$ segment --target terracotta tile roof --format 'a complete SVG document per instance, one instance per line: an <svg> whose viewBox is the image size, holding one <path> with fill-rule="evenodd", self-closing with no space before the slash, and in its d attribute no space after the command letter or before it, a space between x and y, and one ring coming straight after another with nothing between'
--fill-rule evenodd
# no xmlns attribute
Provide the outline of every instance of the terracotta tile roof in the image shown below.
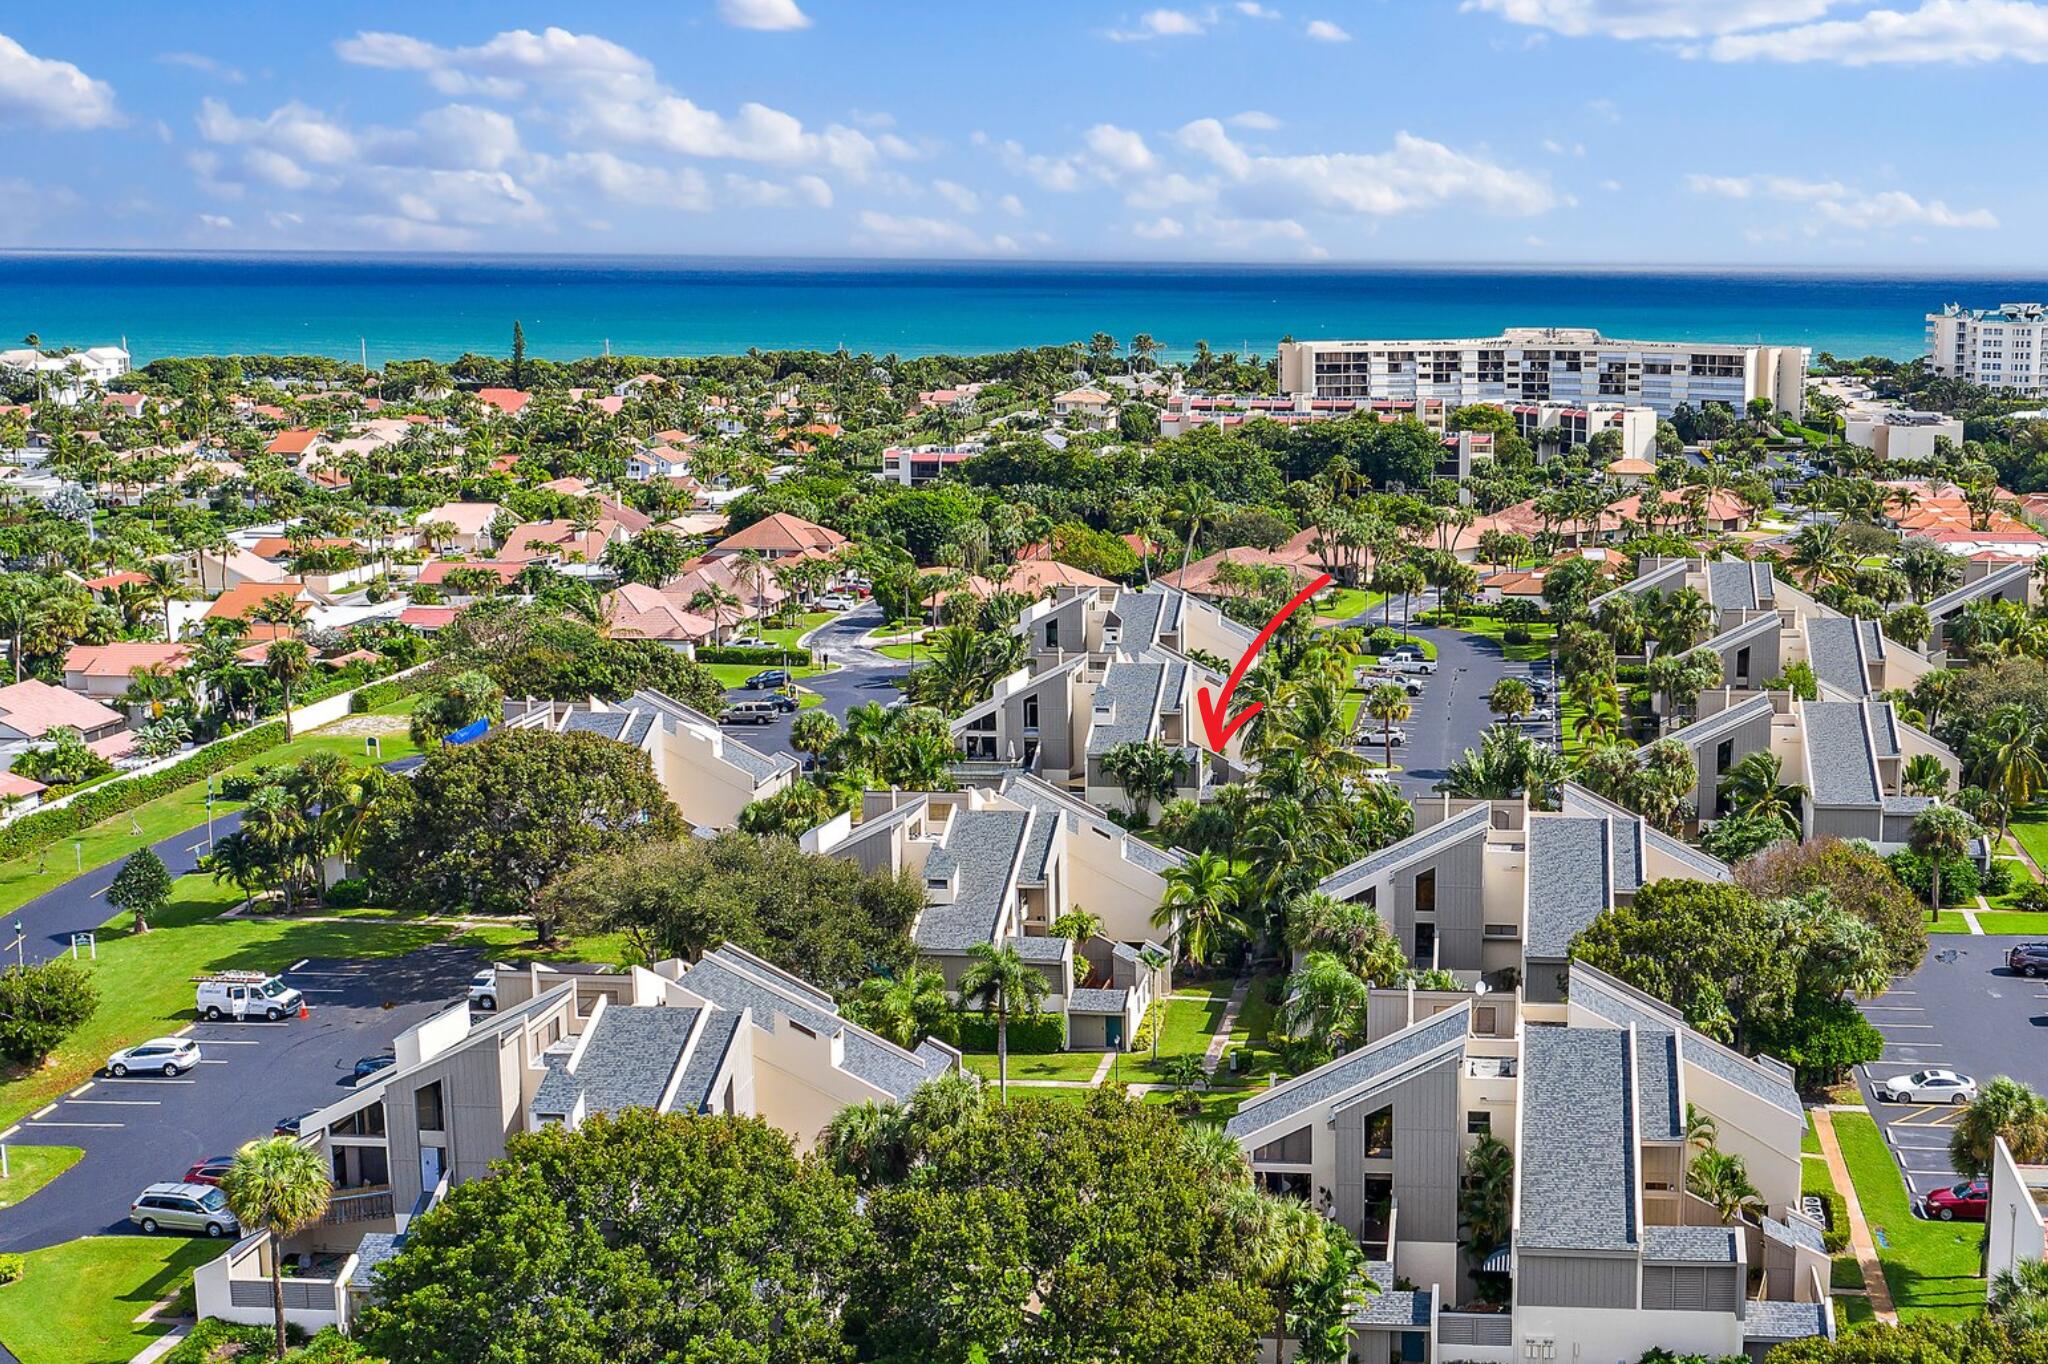
<svg viewBox="0 0 2048 1364"><path fill-rule="evenodd" d="M498 387L478 389L476 396L479 402L502 411L507 415L516 415L532 400L533 394L522 390Z"/></svg>
<svg viewBox="0 0 2048 1364"><path fill-rule="evenodd" d="M440 605L409 605L400 612L398 619L400 624L416 629L428 631L440 629L451 623L459 613L460 608Z"/></svg>
<svg viewBox="0 0 2048 1364"><path fill-rule="evenodd" d="M129 677L137 669L163 668L170 671L182 668L190 658L191 647L184 643L134 641L95 645L73 645L64 658L65 673L78 673L91 677Z"/></svg>
<svg viewBox="0 0 2048 1364"><path fill-rule="evenodd" d="M245 619L262 603L274 597L283 596L298 598L304 591L303 581L296 579L286 579L275 583L250 582L231 587L214 600L205 614L208 619ZM298 602L302 615L309 603Z"/></svg>
<svg viewBox="0 0 2048 1364"><path fill-rule="evenodd" d="M95 701L57 686L30 679L0 689L0 723L30 738L41 738L54 729L67 727L88 733L121 723L122 715Z"/></svg>
<svg viewBox="0 0 2048 1364"><path fill-rule="evenodd" d="M435 559L423 565L417 580L420 584L439 585L445 581L449 573L465 569L479 569L495 573L502 583L508 584L526 567L527 561L511 562L499 560L467 560Z"/></svg>
<svg viewBox="0 0 2048 1364"><path fill-rule="evenodd" d="M845 537L829 529L785 512L771 515L720 541L716 547L718 554L729 554L751 549L758 552L787 554L806 549L830 550L846 543Z"/></svg>
<svg viewBox="0 0 2048 1364"><path fill-rule="evenodd" d="M307 428L298 428L283 431L274 436L266 446L266 452L281 455L302 455L319 439L319 431Z"/></svg>
<svg viewBox="0 0 2048 1364"><path fill-rule="evenodd" d="M141 584L149 581L145 575L134 571L121 571L86 580L84 584L87 588L97 591L109 591L124 585Z"/></svg>

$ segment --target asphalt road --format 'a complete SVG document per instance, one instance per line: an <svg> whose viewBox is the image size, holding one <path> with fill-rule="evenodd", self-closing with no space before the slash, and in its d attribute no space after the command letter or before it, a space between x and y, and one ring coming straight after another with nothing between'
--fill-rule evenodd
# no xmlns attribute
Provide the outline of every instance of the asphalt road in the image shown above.
<svg viewBox="0 0 2048 1364"><path fill-rule="evenodd" d="M310 1017L274 1023L194 1022L186 1032L201 1044L202 1064L182 1077L98 1077L18 1125L7 1141L80 1146L86 1154L70 1171L17 1207L0 1210L0 1250L27 1250L87 1235L135 1233L126 1216L132 1200L148 1183L178 1180L193 1161L232 1152L244 1141L269 1134L277 1121L329 1104L348 1089L357 1059L387 1051L397 1034L465 997L468 979L484 960L476 951L436 945L391 961L309 960L282 977L307 995Z"/></svg>
<svg viewBox="0 0 2048 1364"><path fill-rule="evenodd" d="M814 654L836 665L833 671L805 680L799 686L820 696L825 710L840 720L855 705L876 702L886 705L901 697L900 682L913 666L860 645L862 635L884 623L880 607L869 601L813 630L803 641ZM725 726L726 731L753 748L770 754L785 753L803 760L790 741L794 712L765 724ZM736 687L727 694L732 701L758 699L766 693Z"/></svg>
<svg viewBox="0 0 2048 1364"><path fill-rule="evenodd" d="M1496 717L1487 707L1487 697L1497 679L1548 671L1548 662L1524 663L1506 661L1500 646L1492 640L1441 628L1416 628L1413 633L1437 645L1437 673L1423 677L1425 693L1410 700L1411 716L1404 726L1408 742L1394 750L1394 760L1402 769L1397 778L1403 794L1412 799L1432 794L1435 785L1467 748L1476 748ZM1544 730L1532 728L1526 732L1539 735Z"/></svg>
<svg viewBox="0 0 2048 1364"><path fill-rule="evenodd" d="M1886 1036L1883 1058L1859 1068L1858 1079L1867 1106L1879 1122L1909 1187L1916 1196L1960 1179L1946 1157L1949 1131L1962 1109L1941 1105L1880 1103L1872 1081L1927 1068L1954 1069L1984 1082L2002 1074L2048 1090L2048 981L2029 980L2009 971L2003 963L2008 948L2026 937L1938 935L1923 965L1878 999L1862 1004L1864 1015Z"/></svg>

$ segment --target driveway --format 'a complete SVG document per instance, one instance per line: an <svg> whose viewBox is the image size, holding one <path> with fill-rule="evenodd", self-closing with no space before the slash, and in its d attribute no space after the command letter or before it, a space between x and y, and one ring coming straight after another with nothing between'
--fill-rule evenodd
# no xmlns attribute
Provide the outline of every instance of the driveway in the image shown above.
<svg viewBox="0 0 2048 1364"><path fill-rule="evenodd" d="M1397 780L1403 794L1411 799L1432 794L1435 785L1467 748L1476 748L1495 719L1486 702L1494 683L1503 676L1527 677L1550 670L1548 662L1509 662L1495 641L1442 628L1417 628L1413 633L1437 645L1437 673L1422 678L1425 693L1410 700L1411 716L1404 726L1407 744L1395 750L1395 761L1402 769ZM1545 734L1546 728L1529 728L1531 734ZM1370 754L1379 752L1369 742L1365 747Z"/></svg>
<svg viewBox="0 0 2048 1364"><path fill-rule="evenodd" d="M274 1123L331 1103L348 1089L357 1059L387 1051L397 1034L465 997L467 981L484 959L474 950L435 945L396 959L368 961L315 959L300 963L282 977L307 995L310 1017L274 1023L195 1022L183 1031L202 1046L202 1065L180 1078L98 1076L0 1136L24 1144L70 1144L86 1151L79 1164L17 1207L0 1210L0 1251L29 1250L92 1234L130 1234L127 1209L146 1184L176 1179L202 1157L232 1153L242 1142L271 1133Z"/></svg>
<svg viewBox="0 0 2048 1364"><path fill-rule="evenodd" d="M800 641L820 660L835 665L831 671L800 682L800 687L821 696L823 708L841 721L852 707L872 701L886 706L901 696L900 682L913 666L859 644L861 637L884 622L880 607L870 601L817 627ZM789 741L795 714L780 716L765 725L726 725L725 732L754 748L769 754L783 753L803 759ZM737 688L728 691L729 701L759 699L764 693Z"/></svg>
<svg viewBox="0 0 2048 1364"><path fill-rule="evenodd" d="M1929 1067L1954 1069L1984 1082L1997 1075L2011 1076L2039 1089L2048 1089L2048 981L2027 980L2004 967L2005 952L2024 937L1938 935L1923 965L1880 998L1860 1005L1867 1019L1886 1036L1883 1058L1859 1068L1858 1079L1866 1103L1883 1130L1908 1185L1916 1196L1959 1179L1947 1157L1948 1134L1963 1110L1945 1105L1880 1103L1872 1081Z"/></svg>

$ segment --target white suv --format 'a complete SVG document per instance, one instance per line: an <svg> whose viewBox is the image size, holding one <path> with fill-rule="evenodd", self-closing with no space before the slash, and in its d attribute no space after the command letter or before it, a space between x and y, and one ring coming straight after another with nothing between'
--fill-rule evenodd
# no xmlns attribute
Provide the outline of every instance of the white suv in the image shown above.
<svg viewBox="0 0 2048 1364"><path fill-rule="evenodd" d="M485 1011L494 1011L496 1007L496 968L486 967L476 972L471 979L468 989L468 1000L473 1007Z"/></svg>
<svg viewBox="0 0 2048 1364"><path fill-rule="evenodd" d="M158 1073L166 1077L174 1077L200 1063L202 1057L199 1045L188 1038L163 1037L153 1039L115 1053L108 1059L105 1069L108 1075L117 1078L127 1076L131 1071Z"/></svg>

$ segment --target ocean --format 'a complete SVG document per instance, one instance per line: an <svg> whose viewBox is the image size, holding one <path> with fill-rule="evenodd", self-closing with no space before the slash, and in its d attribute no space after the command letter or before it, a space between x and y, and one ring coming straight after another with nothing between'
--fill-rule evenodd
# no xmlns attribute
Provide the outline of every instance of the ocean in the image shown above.
<svg viewBox="0 0 2048 1364"><path fill-rule="evenodd" d="M932 263L572 256L341 256L0 253L0 347L34 331L46 346L126 342L138 363L169 354L314 353L372 361L507 352L515 318L534 357L571 358L593 354L712 354L758 349L837 348L885 354L976 353L1148 332L1176 357L1205 340L1215 349L1269 353L1280 337L1454 337L1492 334L1508 326L1593 326L1614 337L1804 344L1843 355L1909 358L1923 351L1923 314L1951 301L1974 307L2048 298L2048 279L1760 271L1043 263Z"/></svg>

